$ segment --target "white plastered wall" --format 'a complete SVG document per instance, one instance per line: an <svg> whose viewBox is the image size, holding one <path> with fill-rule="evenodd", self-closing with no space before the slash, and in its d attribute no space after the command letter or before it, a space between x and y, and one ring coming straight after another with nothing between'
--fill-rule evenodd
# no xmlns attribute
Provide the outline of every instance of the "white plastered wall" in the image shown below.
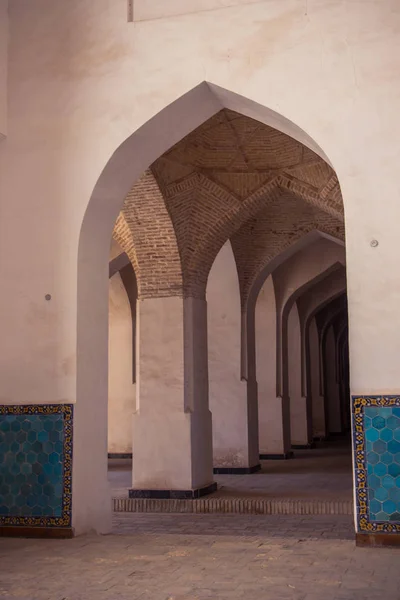
<svg viewBox="0 0 400 600"><path fill-rule="evenodd" d="M108 417L108 453L132 453L132 419L136 403L136 387L133 382L132 329L132 315L129 300L120 275L116 273L110 280L109 287L109 380Z"/></svg>
<svg viewBox="0 0 400 600"><path fill-rule="evenodd" d="M240 374L241 340L241 310L239 285L236 265L230 242L227 242L219 252L210 271L207 288L208 325L209 404L212 415L213 431L213 467L247 468L258 464L258 445L253 443L257 438L249 429L247 388L246 381L241 381Z"/></svg>
<svg viewBox="0 0 400 600"><path fill-rule="evenodd" d="M223 106L245 113L293 135L330 160L340 179L345 205L350 332L351 383L353 394L397 394L400 387L398 364L400 337L393 324L398 320L400 289L398 278L398 166L400 151L398 29L400 25L400 10L396 0L361 2L308 1L307 14L298 0L278 0L133 24L126 19L126 2L72 0L63 3L50 0L14 0L10 5L10 30L8 94L8 139L0 145L0 255L8 258L0 262L0 277L7 290L0 298L1 339L0 354L1 403L9 404L76 402L74 437L73 516L77 533L92 528L102 532L109 527L110 508L105 457L107 449L107 383L108 241L120 205L130 185L165 149ZM103 173L106 163L121 144L151 118L205 80L220 87L202 87L132 138ZM15 246L15 231L18 231L18 250L10 254L8 249ZM373 237L380 242L378 247L369 246ZM43 300L46 293L52 293L52 302ZM82 222L91 197L83 229ZM29 218L20 218L28 210Z"/></svg>
<svg viewBox="0 0 400 600"><path fill-rule="evenodd" d="M8 0L0 0L0 143L3 136L7 135L7 82L8 60Z"/></svg>

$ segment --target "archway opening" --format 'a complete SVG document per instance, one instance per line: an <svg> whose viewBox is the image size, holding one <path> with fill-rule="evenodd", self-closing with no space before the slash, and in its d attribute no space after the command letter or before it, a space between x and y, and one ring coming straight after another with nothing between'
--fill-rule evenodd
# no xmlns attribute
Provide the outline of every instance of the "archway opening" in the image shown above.
<svg viewBox="0 0 400 600"><path fill-rule="evenodd" d="M139 141L133 138L124 143L122 163L115 154L96 188L85 219L81 243L82 264L79 295L81 311L78 327L78 342L83 356L88 343L84 314L89 297L93 299L94 288L89 288L89 279L98 292L104 285L102 270L86 279L88 264L99 266L105 257L104 248L96 254L97 241L108 229L118 203L110 209L106 202L123 191L124 204L115 221L114 238L123 251L109 265L121 274L126 256L136 277L138 298L136 311L130 306L131 327L136 339L135 382L133 418L133 468L129 492L130 498L195 498L215 491L213 469L229 474L250 473L259 469L259 416L257 394L256 350L254 329L256 298L268 270L270 274L300 247L306 248L315 236L344 243L344 216L339 184L335 173L323 154L305 134L287 122L278 130L264 121L277 123L275 115L259 107L259 120L254 119L257 107L248 103L243 113L217 104L225 95L208 86L202 87L176 103L171 113L175 130L158 115L151 128L162 137L152 146L145 133L148 123L141 133L145 149L134 166L132 150ZM221 363L219 394L245 406L245 412L231 410L228 402L219 424L216 410L211 414L208 401L210 363L206 297L209 293L210 271L226 244L230 244L237 280L237 316L235 342L235 369L221 352L217 358ZM94 375L101 361L80 362L79 369L82 390L95 381ZM277 398L285 386L278 340L276 374ZM218 465L214 464L215 432L221 425L229 435L220 437ZM102 224L96 229L91 211L95 211L95 201L103 207ZM240 429L240 452L229 433ZM97 318L106 314L103 297L97 308ZM104 362L104 344L99 334L97 340L103 352L94 354ZM84 486L77 475L75 486L77 497ZM199 114L195 112L206 92L208 98ZM153 156L162 145L168 148L157 156ZM129 171L126 162L129 156L134 167ZM187 128L187 133L179 138L177 131ZM178 105L185 109L178 120ZM82 424L87 417L81 405ZM213 392L210 405L218 401ZM104 384L98 392L104 398ZM235 421L240 413L244 422ZM147 156L141 172L143 155Z"/></svg>

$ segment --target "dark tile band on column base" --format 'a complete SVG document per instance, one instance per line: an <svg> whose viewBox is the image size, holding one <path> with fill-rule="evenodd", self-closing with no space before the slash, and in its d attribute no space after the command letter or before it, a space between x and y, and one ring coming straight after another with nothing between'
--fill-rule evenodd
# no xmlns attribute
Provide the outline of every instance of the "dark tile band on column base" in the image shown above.
<svg viewBox="0 0 400 600"><path fill-rule="evenodd" d="M156 490L134 489L129 489L129 498L166 499L197 499L211 493L215 492L217 489L217 483L213 481L213 483L205 487L192 490Z"/></svg>
<svg viewBox="0 0 400 600"><path fill-rule="evenodd" d="M250 467L214 467L213 470L214 474L228 474L237 475L252 474L256 472L261 470L261 465L260 464Z"/></svg>
<svg viewBox="0 0 400 600"><path fill-rule="evenodd" d="M323 442L327 441L327 437L325 436L314 436L313 439L313 443L318 442Z"/></svg>
<svg viewBox="0 0 400 600"><path fill-rule="evenodd" d="M132 459L132 453L108 453L108 459Z"/></svg>
<svg viewBox="0 0 400 600"><path fill-rule="evenodd" d="M361 547L400 547L400 534L396 533L392 534L372 534L356 533L356 546Z"/></svg>
<svg viewBox="0 0 400 600"><path fill-rule="evenodd" d="M292 444L291 447L294 450L301 450L314 449L316 446L315 442L310 442L312 443L304 444L305 445L299 444Z"/></svg>
<svg viewBox="0 0 400 600"><path fill-rule="evenodd" d="M293 452L286 452L288 453L276 454L260 454L259 457L260 460L285 460L294 458L294 456Z"/></svg>
<svg viewBox="0 0 400 600"><path fill-rule="evenodd" d="M10 537L33 538L57 538L62 539L74 537L74 531L72 527L40 527L18 526L0 526L0 537Z"/></svg>

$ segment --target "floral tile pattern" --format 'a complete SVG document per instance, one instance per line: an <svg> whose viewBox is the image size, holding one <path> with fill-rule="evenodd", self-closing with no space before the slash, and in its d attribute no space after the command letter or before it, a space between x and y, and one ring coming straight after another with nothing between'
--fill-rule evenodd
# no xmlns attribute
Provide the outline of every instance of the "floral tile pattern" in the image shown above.
<svg viewBox="0 0 400 600"><path fill-rule="evenodd" d="M0 525L51 526L71 526L71 517L72 432L73 418L73 405L27 405L25 406L0 406Z"/></svg>
<svg viewBox="0 0 400 600"><path fill-rule="evenodd" d="M400 396L364 396L362 397L353 397L353 437L355 464L357 523L358 531L373 532L400 533Z"/></svg>

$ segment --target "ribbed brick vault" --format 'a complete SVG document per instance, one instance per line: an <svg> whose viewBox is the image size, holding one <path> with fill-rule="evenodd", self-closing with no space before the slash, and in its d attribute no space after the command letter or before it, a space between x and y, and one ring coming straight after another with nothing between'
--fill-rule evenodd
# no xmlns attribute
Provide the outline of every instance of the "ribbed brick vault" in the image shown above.
<svg viewBox="0 0 400 600"><path fill-rule="evenodd" d="M307 233L316 229L340 239L344 239L343 203L338 179L330 166L312 151L283 133L252 119L228 110L222 110L183 139L157 160L134 186L127 197L115 227L114 236L131 260L136 272L140 298L178 295L204 297L208 274L216 255L224 243L230 238L237 263L243 306L256 277L269 261Z"/></svg>

